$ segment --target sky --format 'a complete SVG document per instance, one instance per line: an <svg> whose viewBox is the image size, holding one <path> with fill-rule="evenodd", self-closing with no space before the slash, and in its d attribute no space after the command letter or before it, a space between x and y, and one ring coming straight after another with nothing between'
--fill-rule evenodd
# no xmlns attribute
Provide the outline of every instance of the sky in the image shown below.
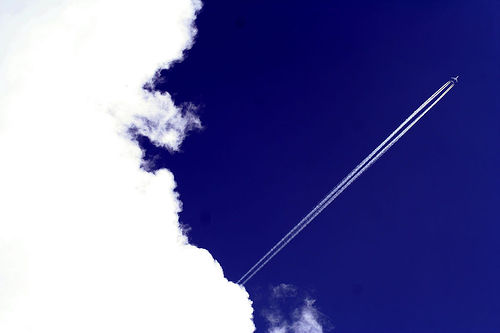
<svg viewBox="0 0 500 333"><path fill-rule="evenodd" d="M188 137L177 155L143 145L158 167L168 167L176 176L183 206L180 220L190 226L189 241L209 250L222 266L229 279L237 280L335 185L419 105L453 75L460 75L459 82L419 123L246 285L254 304L257 332L266 332L267 323L262 313L269 304L269 290L282 283L292 284L316 300L315 305L339 332L495 332L500 326L500 290L497 283L500 279L498 210L500 119L499 109L500 4L496 1L331 2L247 1L206 1L197 19L198 35L184 61L163 72L156 88L169 91L175 101L196 103L204 128Z"/></svg>
<svg viewBox="0 0 500 333"><path fill-rule="evenodd" d="M4 2L0 37L7 47L0 54L0 89L0 152L7 158L0 168L0 199L7 204L0 215L0 332L117 332L253 332L284 333L357 332L496 332L500 327L500 281L498 208L500 120L499 108L500 5L499 1L377 2L213 1L92 1L87 6L75 1L48 0L40 2ZM381 141L451 76L460 75L459 82L417 125L263 269L243 287L233 284Z"/></svg>

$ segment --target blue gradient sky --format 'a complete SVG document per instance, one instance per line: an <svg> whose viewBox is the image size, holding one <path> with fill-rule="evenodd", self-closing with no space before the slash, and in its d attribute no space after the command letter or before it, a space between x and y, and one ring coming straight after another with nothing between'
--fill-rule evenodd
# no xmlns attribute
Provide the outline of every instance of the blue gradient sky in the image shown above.
<svg viewBox="0 0 500 333"><path fill-rule="evenodd" d="M499 222L500 152L500 1L473 1L357 2L309 1L206 1L197 20L198 38L183 62L164 72L156 89L170 91L177 103L192 102L199 105L204 130L190 134L180 153L172 154L143 142L149 159L155 159L156 167L166 167L174 171L184 209L180 220L193 228L188 235L193 243L208 249L221 264L227 277L235 281L405 118L452 75L460 75L460 83L394 147L331 205L297 238L246 285L255 305L257 332L264 332L266 327L260 314L267 301L269 287L283 282L292 284L317 299L317 305L339 332L497 332L500 327L500 226Z"/></svg>

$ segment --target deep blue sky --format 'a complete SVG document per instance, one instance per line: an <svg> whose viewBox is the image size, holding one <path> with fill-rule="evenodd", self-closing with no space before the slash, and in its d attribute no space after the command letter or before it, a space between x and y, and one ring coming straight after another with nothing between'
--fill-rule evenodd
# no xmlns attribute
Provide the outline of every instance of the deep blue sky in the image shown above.
<svg viewBox="0 0 500 333"><path fill-rule="evenodd" d="M255 302L257 332L264 332L266 327L260 314L265 306L270 286L289 282L317 299L317 307L330 319L337 332L500 332L500 192L500 107L500 1L479 1L349 2L319 1L206 1L196 22L199 32L195 43L183 62L164 72L157 89L170 91L177 103L192 102L200 106L199 112L205 129L189 136L178 154L148 147L148 157L155 157L157 167L166 167L174 171L184 209L180 220L193 228L188 235L193 243L209 250L221 264L227 277L235 281L411 112L453 75L460 75L460 83L394 147L343 194L246 286Z"/></svg>

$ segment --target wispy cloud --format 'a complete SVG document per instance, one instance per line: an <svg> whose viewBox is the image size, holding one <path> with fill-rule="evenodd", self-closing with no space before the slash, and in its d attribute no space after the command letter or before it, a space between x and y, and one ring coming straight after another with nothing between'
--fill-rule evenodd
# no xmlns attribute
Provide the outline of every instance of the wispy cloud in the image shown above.
<svg viewBox="0 0 500 333"><path fill-rule="evenodd" d="M315 306L315 300L307 296L300 296L296 287L292 285L283 283L272 288L271 293L270 306L262 313L269 324L268 333L324 333L325 322L329 328L328 322Z"/></svg>

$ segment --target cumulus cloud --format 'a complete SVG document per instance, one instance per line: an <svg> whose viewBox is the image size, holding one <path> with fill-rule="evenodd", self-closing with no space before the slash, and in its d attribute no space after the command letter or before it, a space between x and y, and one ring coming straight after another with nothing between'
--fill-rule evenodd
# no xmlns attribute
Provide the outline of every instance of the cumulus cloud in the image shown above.
<svg viewBox="0 0 500 333"><path fill-rule="evenodd" d="M272 288L270 304L269 308L264 311L263 314L268 323L268 333L323 333L324 329L322 324L321 315L314 305L315 301L309 297L301 298L299 305L289 311L283 309L294 303L299 299L297 288L292 285L283 283Z"/></svg>
<svg viewBox="0 0 500 333"><path fill-rule="evenodd" d="M142 87L149 82L159 68L166 68L183 57L183 51L192 46L196 31L193 22L201 5L199 1L179 0L101 0L78 1L64 0L27 1L7 0L0 3L0 77L0 185L0 332L18 333L33 332L248 332L254 331L251 302L243 288L225 279L222 268L207 251L189 244L178 221L181 206L172 173L166 170L149 173L140 168L142 153L132 139L135 134L147 135L154 143L177 151L188 130L202 126L192 109L176 106L169 95L145 91Z"/></svg>

